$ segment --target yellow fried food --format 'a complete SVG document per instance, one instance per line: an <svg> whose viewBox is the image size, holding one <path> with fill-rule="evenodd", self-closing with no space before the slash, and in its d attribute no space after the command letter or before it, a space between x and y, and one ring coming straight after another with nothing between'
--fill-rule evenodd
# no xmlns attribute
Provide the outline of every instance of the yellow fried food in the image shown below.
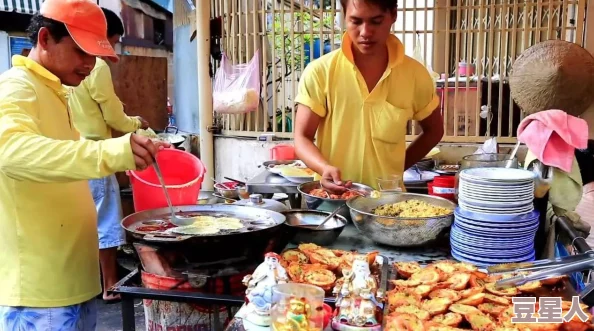
<svg viewBox="0 0 594 331"><path fill-rule="evenodd" d="M187 235L203 235L214 234L219 232L219 229L217 227L205 226L196 226L193 224L191 225L173 228L172 227L171 232Z"/></svg>
<svg viewBox="0 0 594 331"><path fill-rule="evenodd" d="M224 217L216 219L217 227L222 230L233 230L242 229L244 226L239 219L235 218L227 217Z"/></svg>

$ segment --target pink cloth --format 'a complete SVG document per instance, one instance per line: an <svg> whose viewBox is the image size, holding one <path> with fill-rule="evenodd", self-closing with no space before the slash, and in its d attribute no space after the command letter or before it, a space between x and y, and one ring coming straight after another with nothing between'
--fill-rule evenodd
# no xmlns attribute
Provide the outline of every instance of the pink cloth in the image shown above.
<svg viewBox="0 0 594 331"><path fill-rule="evenodd" d="M587 147L588 135L588 125L585 120L572 116L561 110L554 109L535 113L525 118L520 124L518 128L518 140L527 145L528 149L544 164L550 166L558 168L567 173L571 172L574 157L575 149L583 149Z"/></svg>

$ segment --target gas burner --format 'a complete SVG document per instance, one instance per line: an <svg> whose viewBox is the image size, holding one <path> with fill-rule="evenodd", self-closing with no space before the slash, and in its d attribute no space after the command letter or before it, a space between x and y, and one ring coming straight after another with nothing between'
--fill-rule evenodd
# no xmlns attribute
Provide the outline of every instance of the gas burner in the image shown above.
<svg viewBox="0 0 594 331"><path fill-rule="evenodd" d="M133 245L139 257L143 271L156 275L175 278L209 278L228 277L244 273L253 272L260 262L256 262L246 257L234 258L220 261L208 262L189 262L184 253L178 250L137 242Z"/></svg>

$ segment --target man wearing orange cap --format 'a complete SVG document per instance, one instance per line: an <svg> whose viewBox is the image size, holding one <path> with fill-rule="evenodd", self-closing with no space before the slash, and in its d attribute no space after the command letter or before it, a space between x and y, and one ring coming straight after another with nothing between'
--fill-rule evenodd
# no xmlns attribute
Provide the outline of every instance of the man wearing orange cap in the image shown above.
<svg viewBox="0 0 594 331"><path fill-rule="evenodd" d="M117 58L106 36L106 20L101 9L94 2L86 0L44 0L39 15L32 18L28 31L34 47L27 57L13 56L13 67L0 76L0 230L0 330L95 330L96 310L94 297L100 293L97 227L97 215L88 183L89 179L104 177L119 171L149 167L159 147L145 137L129 134L119 138L96 141L81 139L73 124L67 101L68 90L62 86L78 86L94 68L96 56Z"/></svg>
<svg viewBox="0 0 594 331"><path fill-rule="evenodd" d="M115 92L110 69L106 61L98 57L91 73L81 84L74 88L69 98L69 103L73 116L74 125L83 138L91 140L100 140L112 138L112 129L123 133L134 132L141 128L145 129L149 127L149 123L140 117L127 116L122 103ZM99 253L103 290L103 300L107 303L115 303L119 302L119 296L108 295L108 289L118 281L117 266L117 248L125 243L125 232L120 225L123 215L120 196L120 190L116 174L102 178L90 180L90 185L98 216ZM118 43L120 38L124 33L124 24L114 11L102 8L107 22L107 36L113 48Z"/></svg>

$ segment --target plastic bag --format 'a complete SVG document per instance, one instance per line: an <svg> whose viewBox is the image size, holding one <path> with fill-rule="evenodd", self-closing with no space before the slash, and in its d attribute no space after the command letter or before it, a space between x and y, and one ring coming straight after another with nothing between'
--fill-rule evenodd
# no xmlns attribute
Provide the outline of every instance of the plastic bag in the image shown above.
<svg viewBox="0 0 594 331"><path fill-rule="evenodd" d="M486 140L482 146L477 149L474 153L475 154L481 154L498 153L498 146L496 137L493 137L493 138Z"/></svg>
<svg viewBox="0 0 594 331"><path fill-rule="evenodd" d="M224 53L219 67L215 75L213 86L213 107L215 112L226 114L240 114L254 111L258 108L260 100L260 59L259 54L257 51L248 63L233 65L229 60Z"/></svg>
<svg viewBox="0 0 594 331"><path fill-rule="evenodd" d="M416 37L416 42L413 51L413 58L425 66L434 81L434 83L440 78L439 74L433 71L431 66L426 64L425 60L422 54L421 41L419 34L417 32Z"/></svg>

